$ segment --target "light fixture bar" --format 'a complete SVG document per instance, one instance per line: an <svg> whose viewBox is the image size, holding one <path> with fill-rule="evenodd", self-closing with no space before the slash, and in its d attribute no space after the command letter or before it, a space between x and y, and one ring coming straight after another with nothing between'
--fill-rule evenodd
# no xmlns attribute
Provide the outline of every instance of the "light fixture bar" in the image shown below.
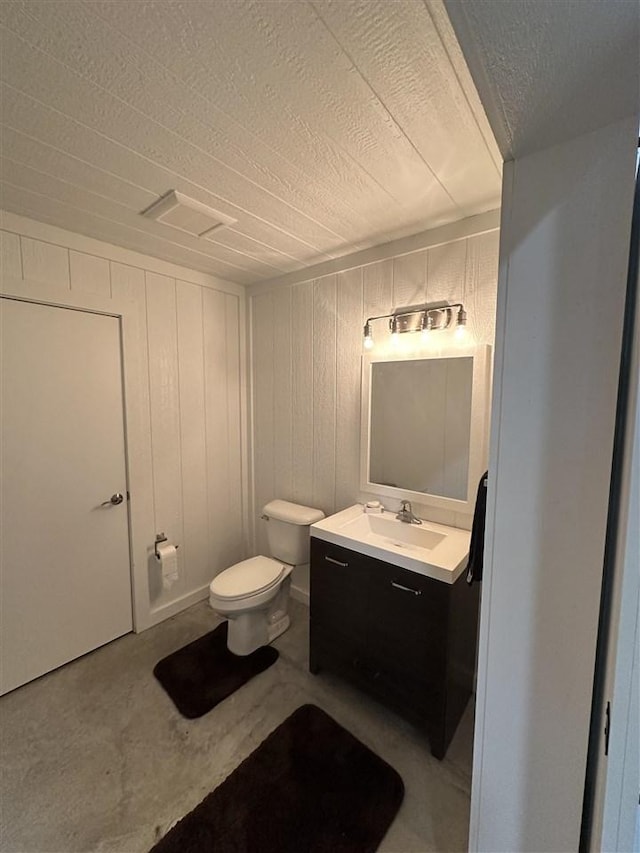
<svg viewBox="0 0 640 853"><path fill-rule="evenodd" d="M389 320L389 327L393 341L397 340L399 334L410 332L421 332L424 338L432 331L445 330L452 325L456 313L456 324L458 331L463 331L467 321L467 315L462 302L452 303L444 301L400 307L388 314L374 316L367 318L364 328L364 347L370 349L374 346L371 323L375 321L385 319Z"/></svg>

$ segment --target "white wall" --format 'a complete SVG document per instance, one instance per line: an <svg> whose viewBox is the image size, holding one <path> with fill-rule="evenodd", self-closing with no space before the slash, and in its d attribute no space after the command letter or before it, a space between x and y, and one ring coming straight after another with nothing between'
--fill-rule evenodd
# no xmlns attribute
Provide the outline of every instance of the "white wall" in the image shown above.
<svg viewBox="0 0 640 853"><path fill-rule="evenodd" d="M498 239L495 215L484 219L484 233L479 233L479 217L457 223L455 230L438 229L413 239L410 254L399 254L398 244L389 244L386 250L379 246L373 263L349 267L350 258L342 259L347 269L312 280L276 282L252 287L251 307L252 353L253 453L255 552L267 553L265 525L259 519L262 506L274 496L320 508L328 515L360 500L359 475L362 331L367 316L386 313L396 306L435 300L463 301L468 309L469 343L494 343ZM470 527L470 517L420 506L420 515L442 523ZM306 579L297 573L293 584L305 593Z"/></svg>
<svg viewBox="0 0 640 853"><path fill-rule="evenodd" d="M206 595L208 583L217 572L246 555L245 516L247 493L245 383L245 298L243 288L213 277L4 212L0 221L2 292L31 299L116 314L122 318L133 566L134 609L136 630L144 629ZM179 546L180 580L168 590L163 590L152 548L156 532L163 532Z"/></svg>
<svg viewBox="0 0 640 853"><path fill-rule="evenodd" d="M492 427L485 566L481 627L470 847L482 851L577 851L579 842L609 490L638 122L633 118L506 164L502 214L500 274Z"/></svg>

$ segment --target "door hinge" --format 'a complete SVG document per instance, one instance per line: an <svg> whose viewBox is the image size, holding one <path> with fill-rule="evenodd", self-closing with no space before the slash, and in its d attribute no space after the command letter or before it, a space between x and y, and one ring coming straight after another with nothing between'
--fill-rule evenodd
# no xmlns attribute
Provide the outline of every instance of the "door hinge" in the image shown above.
<svg viewBox="0 0 640 853"><path fill-rule="evenodd" d="M608 701L606 706L605 715L605 723L604 734L605 738L604 751L605 756L608 756L609 746L609 742L611 723L611 712L610 701Z"/></svg>

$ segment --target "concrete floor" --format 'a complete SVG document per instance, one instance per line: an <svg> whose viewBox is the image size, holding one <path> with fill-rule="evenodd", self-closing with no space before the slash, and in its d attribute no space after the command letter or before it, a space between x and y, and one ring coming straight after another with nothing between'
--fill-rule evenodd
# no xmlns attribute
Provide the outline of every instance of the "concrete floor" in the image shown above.
<svg viewBox="0 0 640 853"><path fill-rule="evenodd" d="M139 635L128 635L0 698L0 849L5 853L95 851L144 852L221 781L293 710L307 701L319 705L399 771L407 788L402 808L379 849L388 853L418 853L467 850L472 742L472 711L469 707L444 762L431 757L428 742L412 726L328 673L312 676L307 672L308 610L304 605L291 601L292 627L274 643L281 652L278 662L202 718L191 721L182 718L151 673L156 661L216 626L217 620L204 602Z"/></svg>

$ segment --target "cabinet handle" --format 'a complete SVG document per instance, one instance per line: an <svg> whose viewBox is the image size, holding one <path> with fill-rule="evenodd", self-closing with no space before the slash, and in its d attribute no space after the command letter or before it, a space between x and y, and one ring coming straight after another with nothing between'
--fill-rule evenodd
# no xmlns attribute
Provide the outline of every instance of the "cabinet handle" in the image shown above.
<svg viewBox="0 0 640 853"><path fill-rule="evenodd" d="M331 563L342 567L348 567L348 563L346 562L342 562L331 557L327 556L325 556L324 560Z"/></svg>
<svg viewBox="0 0 640 853"><path fill-rule="evenodd" d="M403 591L410 592L417 596L421 595L422 591L407 587L400 584L396 582L391 582L391 586L395 588Z"/></svg>

